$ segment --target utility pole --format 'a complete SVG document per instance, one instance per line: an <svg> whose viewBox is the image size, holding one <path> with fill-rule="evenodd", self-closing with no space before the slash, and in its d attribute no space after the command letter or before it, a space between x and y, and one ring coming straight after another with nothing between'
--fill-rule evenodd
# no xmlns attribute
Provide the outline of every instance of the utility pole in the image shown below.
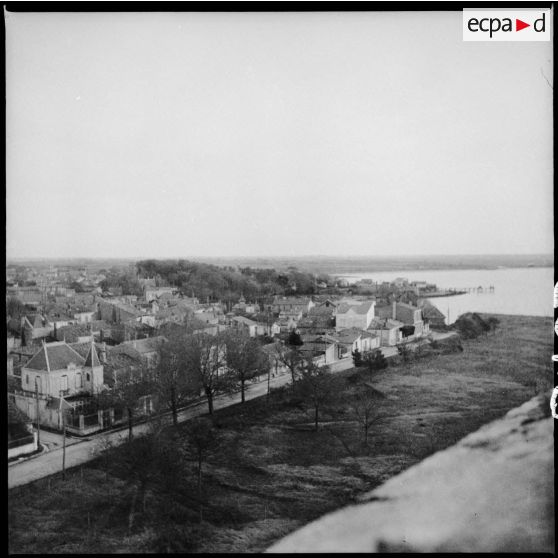
<svg viewBox="0 0 558 558"><path fill-rule="evenodd" d="M63 408L62 412L63 430L63 445L62 464L62 468L63 480L65 480L65 471L66 449L66 426L65 411Z"/></svg>
<svg viewBox="0 0 558 558"><path fill-rule="evenodd" d="M39 406L39 397L38 384L37 377L35 377L35 388L36 404L36 408L37 430L37 447L40 448L40 427Z"/></svg>

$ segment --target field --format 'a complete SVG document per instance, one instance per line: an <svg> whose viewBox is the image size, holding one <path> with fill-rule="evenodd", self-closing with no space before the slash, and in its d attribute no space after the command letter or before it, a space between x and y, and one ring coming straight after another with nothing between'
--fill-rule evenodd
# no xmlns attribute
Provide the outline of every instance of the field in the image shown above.
<svg viewBox="0 0 558 558"><path fill-rule="evenodd" d="M215 416L217 439L203 465L202 506L197 498L196 462L184 454L180 470L156 471L147 478L145 497L136 503L135 475L122 466L124 448L111 449L103 457L68 472L66 480L58 475L9 491L9 553L222 552L261 552L274 541L323 514L354 501L356 497L436 451L443 449L551 385L552 318L498 316L502 323L495 334L463 342L463 352L431 355L369 374L364 368L338 374L338 389L322 415L319 429L315 432L312 411L287 388L272 393L269 399L262 398L221 410ZM367 445L352 408L354 400L366 390L374 396L373 418ZM180 447L186 437L183 424L171 434Z"/></svg>

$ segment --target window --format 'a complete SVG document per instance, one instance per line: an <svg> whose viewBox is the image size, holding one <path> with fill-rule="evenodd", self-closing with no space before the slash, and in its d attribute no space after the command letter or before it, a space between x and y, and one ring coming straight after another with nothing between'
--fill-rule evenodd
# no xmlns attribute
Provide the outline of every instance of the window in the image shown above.
<svg viewBox="0 0 558 558"><path fill-rule="evenodd" d="M90 379L90 374L88 373L86 373L86 379L89 383Z"/></svg>
<svg viewBox="0 0 558 558"><path fill-rule="evenodd" d="M81 389L83 385L82 376L80 372L76 373L75 379L76 389Z"/></svg>
<svg viewBox="0 0 558 558"><path fill-rule="evenodd" d="M67 391L68 389L68 377L67 375L63 375L61 378L60 389L63 391Z"/></svg>
<svg viewBox="0 0 558 558"><path fill-rule="evenodd" d="M29 385L29 376L30 375L26 374L26 380L25 380L27 385Z"/></svg>

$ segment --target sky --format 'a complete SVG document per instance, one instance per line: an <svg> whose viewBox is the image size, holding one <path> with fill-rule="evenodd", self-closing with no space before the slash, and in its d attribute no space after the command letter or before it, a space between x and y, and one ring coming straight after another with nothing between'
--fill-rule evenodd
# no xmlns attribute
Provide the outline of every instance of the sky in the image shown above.
<svg viewBox="0 0 558 558"><path fill-rule="evenodd" d="M6 257L152 257L464 254L552 253L553 249L552 42L463 42L461 12L400 12L228 13L6 13Z"/></svg>

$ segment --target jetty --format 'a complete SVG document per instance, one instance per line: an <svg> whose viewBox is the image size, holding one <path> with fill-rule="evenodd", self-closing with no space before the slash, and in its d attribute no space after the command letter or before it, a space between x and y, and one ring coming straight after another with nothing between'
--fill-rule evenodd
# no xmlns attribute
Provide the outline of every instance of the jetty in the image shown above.
<svg viewBox="0 0 558 558"><path fill-rule="evenodd" d="M439 290L431 292L424 292L420 294L426 298L443 297L451 296L470 293L485 294L493 294L495 291L495 287L492 285L486 287L484 286L471 287L453 288L443 290Z"/></svg>

